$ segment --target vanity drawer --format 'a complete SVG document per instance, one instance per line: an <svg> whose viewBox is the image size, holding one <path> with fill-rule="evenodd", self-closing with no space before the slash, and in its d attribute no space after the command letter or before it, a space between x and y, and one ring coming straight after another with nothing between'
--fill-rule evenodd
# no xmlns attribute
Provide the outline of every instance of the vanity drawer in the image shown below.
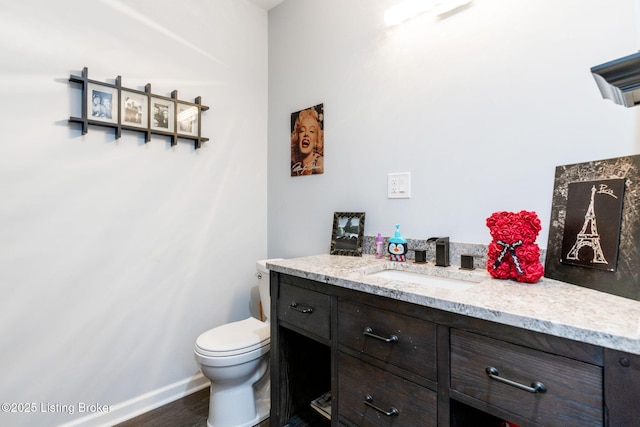
<svg viewBox="0 0 640 427"><path fill-rule="evenodd" d="M323 338L330 339L330 323L331 297L328 295L291 285L281 283L279 292L278 311L278 317L281 321L306 331Z"/></svg>
<svg viewBox="0 0 640 427"><path fill-rule="evenodd" d="M437 426L437 393L340 352L338 358L338 410L341 421L347 421L361 427L380 426L419 426L424 427Z"/></svg>
<svg viewBox="0 0 640 427"><path fill-rule="evenodd" d="M355 303L345 300L338 300L338 340L340 344L354 349L362 353L384 361L412 373L433 381L437 381L436 344L436 324L406 316L393 312Z"/></svg>
<svg viewBox="0 0 640 427"><path fill-rule="evenodd" d="M582 427L603 425L603 373L600 367L586 363L470 333L452 329L450 338L451 352L451 388L459 392L523 417L545 426ZM533 390L536 382L541 383L547 389L543 392ZM489 372L495 376L490 378Z"/></svg>

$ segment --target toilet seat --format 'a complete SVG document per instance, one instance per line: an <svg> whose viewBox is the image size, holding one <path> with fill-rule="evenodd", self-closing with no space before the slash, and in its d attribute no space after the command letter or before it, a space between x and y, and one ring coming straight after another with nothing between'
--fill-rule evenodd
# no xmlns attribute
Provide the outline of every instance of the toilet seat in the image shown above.
<svg viewBox="0 0 640 427"><path fill-rule="evenodd" d="M270 338L270 325L252 317L243 320L230 323L211 329L201 334L196 341L196 351L201 355L207 357L220 358L237 356L258 350L262 350L261 354L269 350Z"/></svg>

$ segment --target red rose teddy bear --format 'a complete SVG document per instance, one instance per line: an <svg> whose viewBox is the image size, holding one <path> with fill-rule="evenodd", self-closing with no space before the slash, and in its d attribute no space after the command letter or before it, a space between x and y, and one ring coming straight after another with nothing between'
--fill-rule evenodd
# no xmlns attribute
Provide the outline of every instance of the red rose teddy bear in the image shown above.
<svg viewBox="0 0 640 427"><path fill-rule="evenodd" d="M488 253L487 270L492 277L500 279L513 279L519 282L534 283L544 275L544 268L540 260L540 250L538 245L534 243L541 228L540 221L536 213L523 210L519 212L495 212L486 220L486 224L489 228L492 240L488 247Z"/></svg>

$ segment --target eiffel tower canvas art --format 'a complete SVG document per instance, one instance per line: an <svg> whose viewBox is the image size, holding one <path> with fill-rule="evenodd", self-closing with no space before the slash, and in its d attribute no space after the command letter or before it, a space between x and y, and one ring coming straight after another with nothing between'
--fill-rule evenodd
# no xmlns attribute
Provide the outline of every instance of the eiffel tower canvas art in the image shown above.
<svg viewBox="0 0 640 427"><path fill-rule="evenodd" d="M545 277L640 301L640 155L636 155L558 166L556 167L545 263Z"/></svg>
<svg viewBox="0 0 640 427"><path fill-rule="evenodd" d="M585 246L591 248L593 255L590 259L590 263L609 264L604 256L600 242L600 236L597 230L595 210L594 207L594 197L596 193L596 188L593 184L591 191L591 198L588 210L585 216L585 220L581 230L576 237L576 241L566 256L566 260L580 260L580 250ZM618 197L614 195L613 197Z"/></svg>
<svg viewBox="0 0 640 427"><path fill-rule="evenodd" d="M578 182L568 184L568 193L565 228L563 237L562 254L561 262L574 265L610 271L615 271L617 260L625 179L612 179L608 180Z"/></svg>

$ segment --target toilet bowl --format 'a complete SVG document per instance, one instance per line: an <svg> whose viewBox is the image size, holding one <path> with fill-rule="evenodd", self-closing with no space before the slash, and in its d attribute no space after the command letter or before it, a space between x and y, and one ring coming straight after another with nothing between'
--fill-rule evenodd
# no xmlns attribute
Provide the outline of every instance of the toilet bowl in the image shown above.
<svg viewBox="0 0 640 427"><path fill-rule="evenodd" d="M251 427L269 417L269 396L268 359L270 347L270 328L269 277L266 265L267 260L257 262L257 277L262 307L266 320L262 321L252 317L213 328L201 334L196 340L194 354L203 375L211 381L209 411L207 427Z"/></svg>

